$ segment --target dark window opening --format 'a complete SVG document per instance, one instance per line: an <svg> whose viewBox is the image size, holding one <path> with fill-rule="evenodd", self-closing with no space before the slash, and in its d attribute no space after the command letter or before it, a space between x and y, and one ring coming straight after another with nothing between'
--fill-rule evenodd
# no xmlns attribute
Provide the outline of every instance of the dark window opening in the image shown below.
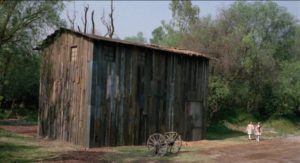
<svg viewBox="0 0 300 163"><path fill-rule="evenodd" d="M72 46L71 49L71 57L70 57L72 62L77 60L78 51L77 46Z"/></svg>
<svg viewBox="0 0 300 163"><path fill-rule="evenodd" d="M116 51L116 48L114 47L107 46L103 46L103 54L105 58L108 62L115 62L115 61L116 53L115 55Z"/></svg>

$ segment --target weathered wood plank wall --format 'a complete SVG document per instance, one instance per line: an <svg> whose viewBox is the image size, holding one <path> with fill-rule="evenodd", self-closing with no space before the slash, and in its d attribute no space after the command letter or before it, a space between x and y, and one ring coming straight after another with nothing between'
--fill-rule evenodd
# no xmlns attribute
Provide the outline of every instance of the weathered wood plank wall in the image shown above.
<svg viewBox="0 0 300 163"><path fill-rule="evenodd" d="M157 132L176 131L182 135L184 140L198 140L204 137L205 131L205 114L207 106L208 63L208 59L200 57L192 57L169 53L162 51L102 41L97 41L94 46L94 54L91 102L91 119L90 146L109 146L120 145L143 144L151 133Z"/></svg>
<svg viewBox="0 0 300 163"><path fill-rule="evenodd" d="M83 37L67 33L63 33L50 45L43 50L43 58L41 64L40 87L39 114L39 127L38 132L40 136L49 138L50 139L60 139L85 146L88 146L89 142L89 128L88 107L90 103L89 77L91 71L88 67L92 67L93 42L90 41ZM74 47L77 46L77 56L75 60L71 61L71 47Z"/></svg>
<svg viewBox="0 0 300 163"><path fill-rule="evenodd" d="M184 140L200 140L205 134L205 117L207 105L208 65L208 59L201 57L194 57L157 50L114 42L90 40L84 37L70 33L63 33L50 45L44 49L41 67L39 125L39 135L53 139L60 139L88 147L141 144L145 143L149 135L155 132L178 131ZM72 62L71 49L77 45L77 59Z"/></svg>

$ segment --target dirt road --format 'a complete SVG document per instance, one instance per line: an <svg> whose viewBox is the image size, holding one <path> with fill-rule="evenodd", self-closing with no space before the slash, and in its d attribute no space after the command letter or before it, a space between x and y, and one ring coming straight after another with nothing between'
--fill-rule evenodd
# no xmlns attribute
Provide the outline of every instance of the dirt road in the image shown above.
<svg viewBox="0 0 300 163"><path fill-rule="evenodd" d="M185 149L194 148L190 151L196 157L200 156L210 158L203 162L215 162L230 163L234 162L239 163L254 163L265 163L300 162L300 137L294 137L290 137L280 138L274 139L264 140L260 142L244 140L248 142L231 140L203 141L194 142L185 144ZM114 148L109 148L113 150L108 150L108 148L92 148L94 149L81 149L64 153L63 153L57 157L45 161L64 162L97 162L97 160L101 160L106 155L120 157L118 152L114 153ZM36 137L36 126L1 125L0 128L16 133L21 134L32 137ZM140 157L136 153L134 162L145 162L149 161L146 156ZM184 151L180 153L175 157L180 157L189 154L189 151L185 152ZM131 155L121 155L125 159ZM153 161L156 162L161 162L160 159ZM54 142L47 142L48 145ZM181 160L177 159L170 162ZM136 148L134 147L127 147L130 148ZM167 162L164 159L163 162Z"/></svg>
<svg viewBox="0 0 300 163"><path fill-rule="evenodd" d="M295 162L300 163L300 137L289 137L287 138L283 138L270 140L266 140L259 142L252 141L246 144L230 145L225 147L217 148L212 148L205 151L207 155L217 162L227 163L232 163L234 162L239 163L243 162L244 163L273 163L290 163Z"/></svg>

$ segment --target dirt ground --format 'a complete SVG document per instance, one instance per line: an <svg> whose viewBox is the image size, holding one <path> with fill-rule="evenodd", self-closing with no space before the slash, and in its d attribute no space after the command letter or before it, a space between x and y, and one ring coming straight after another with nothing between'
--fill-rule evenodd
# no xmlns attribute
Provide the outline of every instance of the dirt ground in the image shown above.
<svg viewBox="0 0 300 163"><path fill-rule="evenodd" d="M300 137L288 137L290 138L285 138L270 140L266 140L259 142L254 141L246 144L242 144L217 148L212 148L204 152L212 158L218 162L236 162L251 163L255 162L268 163L275 163L300 162Z"/></svg>
<svg viewBox="0 0 300 163"><path fill-rule="evenodd" d="M242 142L231 142L223 143L227 140L208 141L208 140L194 142L184 143L184 146L187 148L191 147L197 150L190 151L203 156L210 158L208 162L218 162L227 163L235 162L239 163L241 162L245 163L249 162L254 163L260 162L261 163L269 163L296 162L300 162L300 137L296 137L290 136L290 137L262 140L261 142L257 142L254 140L241 143ZM106 154L112 152L111 148L101 148L85 149L83 148L76 151L71 151L67 153L63 154L59 157L50 159L44 161L55 162L97 162L97 160ZM0 128L10 131L15 133L22 134L32 137L36 137L37 130L37 126L29 126L7 125L1 125ZM43 140L39 139L40 143L50 143L54 141ZM201 148L201 151L196 149L201 146L206 148ZM143 159L139 161L144 162ZM159 160L154 162L160 162Z"/></svg>
<svg viewBox="0 0 300 163"><path fill-rule="evenodd" d="M24 122L17 119L7 119L5 120L1 120L1 123L0 128L5 129L5 130L20 134L22 134L35 137L37 136L37 127L36 125L32 125Z"/></svg>
<svg viewBox="0 0 300 163"><path fill-rule="evenodd" d="M36 137L37 135L37 126L34 125L30 126L24 126L8 125L0 125L0 128L5 129L5 130L20 134L28 135L29 136Z"/></svg>

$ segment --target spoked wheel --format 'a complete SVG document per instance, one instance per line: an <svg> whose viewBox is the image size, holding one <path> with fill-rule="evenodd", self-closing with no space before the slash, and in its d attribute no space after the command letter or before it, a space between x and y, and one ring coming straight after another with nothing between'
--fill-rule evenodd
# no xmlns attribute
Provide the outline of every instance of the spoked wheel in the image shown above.
<svg viewBox="0 0 300 163"><path fill-rule="evenodd" d="M150 135L147 141L147 146L149 150L150 150L153 155L155 155L162 156L166 154L167 150L167 145L165 139L165 138L162 134L156 133L151 135Z"/></svg>
<svg viewBox="0 0 300 163"><path fill-rule="evenodd" d="M182 140L180 135L176 132L167 132L164 134L167 144L168 142L168 150L166 151L173 153L178 153L180 151L182 144Z"/></svg>

